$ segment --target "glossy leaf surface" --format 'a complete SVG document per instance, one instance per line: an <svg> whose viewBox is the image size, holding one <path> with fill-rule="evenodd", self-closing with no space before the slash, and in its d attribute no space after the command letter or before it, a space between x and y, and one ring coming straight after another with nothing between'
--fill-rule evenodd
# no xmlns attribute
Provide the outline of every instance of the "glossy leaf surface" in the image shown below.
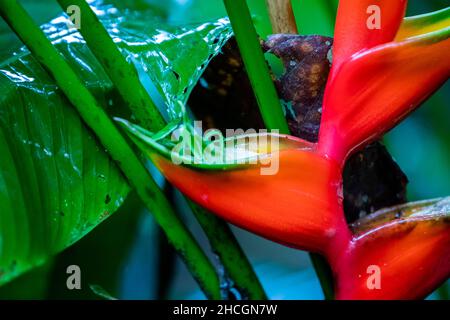
<svg viewBox="0 0 450 320"><path fill-rule="evenodd" d="M128 184L116 166L48 75L26 49L22 48L0 64L0 155L0 243L0 284L43 262L51 255L62 250L82 237L121 205L129 190ZM135 10L129 6L125 11L97 0L94 4L95 11L129 62L135 64L147 85L153 80L166 102L183 100L208 62L219 50L223 40L230 37L226 20L185 27L181 26L168 26L162 23L155 10L146 5ZM45 32L109 113L127 118L129 114L105 73L75 29L67 30L67 18L60 16L42 27ZM169 104L167 115L176 119L184 114L174 108L180 104Z"/></svg>

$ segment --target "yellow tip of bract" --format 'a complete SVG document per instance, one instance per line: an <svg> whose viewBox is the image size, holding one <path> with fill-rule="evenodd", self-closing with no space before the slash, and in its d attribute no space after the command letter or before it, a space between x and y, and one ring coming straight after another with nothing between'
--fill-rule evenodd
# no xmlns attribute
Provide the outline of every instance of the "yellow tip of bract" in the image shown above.
<svg viewBox="0 0 450 320"><path fill-rule="evenodd" d="M446 29L450 29L450 7L434 12L417 16L405 18L396 36L395 41L398 42L404 41L414 37L421 36L439 31L443 31Z"/></svg>

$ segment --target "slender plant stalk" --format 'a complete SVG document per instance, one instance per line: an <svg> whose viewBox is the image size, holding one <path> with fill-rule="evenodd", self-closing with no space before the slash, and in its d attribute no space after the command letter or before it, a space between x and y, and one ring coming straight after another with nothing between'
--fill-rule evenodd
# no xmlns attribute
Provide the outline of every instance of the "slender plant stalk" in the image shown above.
<svg viewBox="0 0 450 320"><path fill-rule="evenodd" d="M225 222L191 201L187 201L200 224L203 228L208 238L213 251L216 253L224 266L228 276L233 280L234 284L240 291L244 295L253 300L263 300L267 299L266 295L262 286L250 263L245 254L239 245L230 228Z"/></svg>
<svg viewBox="0 0 450 320"><path fill-rule="evenodd" d="M449 296L450 291L450 287L448 281L446 281L436 290L440 300L449 300L450 298L450 294Z"/></svg>
<svg viewBox="0 0 450 320"><path fill-rule="evenodd" d="M265 125L269 130L273 129L284 128L280 132L289 134L288 126L276 93L271 93L269 98L261 93L264 89L268 90L269 87L275 89L262 53L255 29L251 19L249 10L246 4L245 0L224 0L225 5L246 67L248 75L251 81L254 92L257 97L260 110L262 114ZM327 262L321 255L314 253L309 253L310 257L324 293L325 299L333 299L334 295L333 284L333 279ZM286 13L278 14L274 11L279 9L286 11L287 7L285 2L291 2L289 1L267 0L268 4L275 1L279 4L271 6L271 16L281 16L293 13ZM271 25L275 31L281 27L277 25ZM280 23L278 19L272 20L272 23ZM273 94L278 103L272 102L274 99ZM292 6L288 9L292 12ZM262 103L263 99L265 103Z"/></svg>
<svg viewBox="0 0 450 320"><path fill-rule="evenodd" d="M288 134L289 130L283 112L275 87L270 75L269 69L264 57L258 37L251 18L250 13L245 0L224 0L224 2L245 66L264 121L268 129L278 129L280 133Z"/></svg>
<svg viewBox="0 0 450 320"><path fill-rule="evenodd" d="M142 201L153 215L158 223L165 232L170 242L185 261L190 271L208 297L214 299L220 299L219 280L214 268L190 232L186 229L181 221L174 212L170 204L137 156L111 120L79 78L41 30L16 0L0 0L0 13L5 20L38 60L48 71L73 105L78 111L81 117L92 130L122 171L124 175L128 180L131 186L135 188Z"/></svg>
<svg viewBox="0 0 450 320"><path fill-rule="evenodd" d="M273 34L297 34L298 32L292 7L291 0L266 0L266 4L268 9L272 27Z"/></svg>
<svg viewBox="0 0 450 320"><path fill-rule="evenodd" d="M157 108L141 83L135 68L126 60L96 15L85 0L57 0L64 12L71 5L77 5L80 9L82 23L80 31L88 46L102 65L108 75L126 103L136 115L139 121L141 116L145 119L140 124L149 131L157 132L163 128L165 124ZM236 286L245 292L252 299L262 299L266 297L258 278L236 239L225 222L196 205L194 213L208 238L213 249L219 256L224 267ZM216 242L220 234L221 240ZM156 121L151 120L156 116ZM142 110L150 110L142 113Z"/></svg>
<svg viewBox="0 0 450 320"><path fill-rule="evenodd" d="M325 6L326 5L328 16L329 14L330 20L328 21L332 21L331 26L332 27L334 27L334 22L336 19L336 15L338 7L339 0L331 0L326 2Z"/></svg>
<svg viewBox="0 0 450 320"><path fill-rule="evenodd" d="M298 32L293 11L292 9L291 0L265 0L268 8L272 26L273 33L286 33L297 34ZM309 253L310 258L320 283L326 300L332 300L334 297L333 276L326 259L319 254L313 253Z"/></svg>
<svg viewBox="0 0 450 320"><path fill-rule="evenodd" d="M65 12L70 5L77 5L80 9L80 16L81 22L79 30L89 47L98 60L103 66L109 77L115 85L122 97L126 97L126 101L131 109L140 125L151 131L155 132L164 127L164 120L156 106L141 83L137 71L132 64L127 62L116 45L85 0L57 0L60 5Z"/></svg>
<svg viewBox="0 0 450 320"><path fill-rule="evenodd" d="M334 288L333 275L330 267L328 263L324 257L319 254L315 253L309 253L310 258L315 271L320 283L325 299L326 300L334 300Z"/></svg>

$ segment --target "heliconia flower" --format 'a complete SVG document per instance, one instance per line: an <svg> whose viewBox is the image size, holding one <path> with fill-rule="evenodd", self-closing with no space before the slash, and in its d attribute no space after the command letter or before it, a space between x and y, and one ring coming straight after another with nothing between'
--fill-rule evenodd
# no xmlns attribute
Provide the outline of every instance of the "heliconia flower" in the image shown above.
<svg viewBox="0 0 450 320"><path fill-rule="evenodd" d="M137 144L142 148L169 181L196 202L229 222L272 240L292 247L322 253L331 265L336 281L336 297L340 299L408 299L424 297L450 275L449 200L435 201L381 211L361 220L351 228L346 222L343 209L342 171L346 160L351 153L384 134L404 118L448 79L450 72L448 54L450 47L450 9L403 20L407 0L341 0L336 25L333 64L326 88L318 143L310 143L294 137L274 134L256 136L263 139L262 147L252 148L245 142L229 147L221 145L223 153L246 151L240 161L254 157L278 163L278 171L271 175L261 175L261 169L265 166L259 162L249 164L220 162L210 165L194 161L188 156L173 157L168 150L175 145L163 141L172 130L155 135L125 121L121 121ZM375 3L381 11L381 27L374 30L367 27L368 7ZM267 148L267 137L280 141L276 148ZM372 284L372 273L380 272L380 277ZM247 136L230 138L245 140Z"/></svg>
<svg viewBox="0 0 450 320"><path fill-rule="evenodd" d="M143 129L122 120L121 121L128 129L132 137L169 181L196 202L234 224L260 235L289 246L324 253L328 245L337 246L337 241L347 244L350 234L338 235L346 238L337 240L337 228L346 229L345 222L342 214L333 214L341 209L343 193L342 189L340 164L324 157L316 152L317 145L292 136L270 135L279 140L277 149L265 154L265 149L259 144L258 157L268 156L267 162L277 162L278 171L272 175L261 175L261 162L249 165L251 154L247 152L246 164L236 166L235 161L221 164L222 170L205 170L207 166L184 159L183 166L174 164L168 151L156 150L154 137ZM233 153L243 153L248 147L248 137L241 135L238 139L245 142L241 150L236 151L239 147L231 148ZM202 170L197 169L203 166Z"/></svg>

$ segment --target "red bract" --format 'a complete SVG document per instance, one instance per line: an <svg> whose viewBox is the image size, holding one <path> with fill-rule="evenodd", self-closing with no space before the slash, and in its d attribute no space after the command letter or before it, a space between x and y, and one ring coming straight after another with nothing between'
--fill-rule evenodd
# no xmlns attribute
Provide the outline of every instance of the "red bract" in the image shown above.
<svg viewBox="0 0 450 320"><path fill-rule="evenodd" d="M356 12L349 3L371 2L344 0L339 8L335 44L335 51L333 65L325 93L322 123L319 139L322 151L332 157L339 159L345 158L349 152L371 140L378 138L405 117L448 79L450 71L450 60L448 54L450 47L448 17L449 10L445 10L445 16L438 12L436 19L442 19L448 24L442 30L422 29L427 34L418 34L407 22L404 30L400 30L400 37L394 41L397 29L394 27L400 24L406 1L394 0L377 1L381 7L382 21L386 21L380 30L369 30L365 25L366 11L361 8ZM362 17L356 19L360 27L349 30L342 17L358 15ZM442 27L427 15L428 19L415 18L417 24L424 26ZM356 37L355 44L351 41Z"/></svg>
<svg viewBox="0 0 450 320"><path fill-rule="evenodd" d="M447 215L450 211L450 197L443 200L409 204L380 211L360 220L353 230L354 236L347 249L341 252L332 263L337 277L337 299L415 299L424 297L427 293L432 292L437 286L448 278L450 270L450 226ZM374 288L377 276L379 276L379 289Z"/></svg>
<svg viewBox="0 0 450 320"><path fill-rule="evenodd" d="M344 62L348 60L355 52L370 49L378 45L386 43L393 40L402 21L406 9L407 1L403 0L384 1L362 0L358 1L354 0L340 0L339 5L339 9L336 21L334 46L333 51L333 69L332 74L336 72ZM368 11L371 12L374 5L380 8L380 17L381 29L370 29L367 27L368 17Z"/></svg>
<svg viewBox="0 0 450 320"><path fill-rule="evenodd" d="M345 161L352 152L378 138L404 118L448 79L450 72L450 60L448 54L450 47L450 27L449 10L403 20L406 4L406 0L342 0L339 7L335 36L335 44L332 70L326 88L318 144L309 143L296 138L282 137L290 142L288 148L279 149L279 173L269 176L260 175L259 166L249 166L227 171L205 171L176 165L152 151L150 156L168 180L196 202L236 225L283 244L324 254L332 267L336 281L336 297L342 299L405 299L422 298L450 275L450 238L448 216L450 210L448 201L421 204L408 208L395 209L397 214L380 213L371 215L368 221L360 221L357 227L350 230L343 213L342 171ZM366 23L369 16L367 8L373 3L380 7L381 29L369 30ZM379 272L381 282L371 286L372 272Z"/></svg>

